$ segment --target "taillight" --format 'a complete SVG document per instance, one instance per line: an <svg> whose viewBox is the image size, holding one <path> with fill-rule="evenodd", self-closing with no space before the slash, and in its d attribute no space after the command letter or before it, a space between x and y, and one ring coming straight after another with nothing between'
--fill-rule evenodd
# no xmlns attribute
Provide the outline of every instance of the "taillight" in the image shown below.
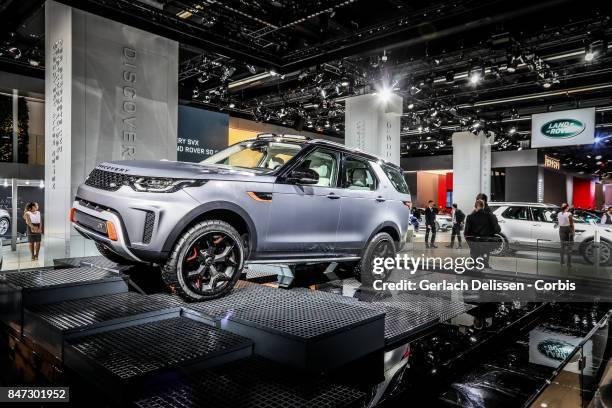
<svg viewBox="0 0 612 408"><path fill-rule="evenodd" d="M72 207L69 212L69 218L71 222L75 222L75 218L74 218L76 210L76 208Z"/></svg>
<svg viewBox="0 0 612 408"><path fill-rule="evenodd" d="M107 230L107 234L109 239L113 241L117 241L118 239L118 237L116 229L112 221L108 221L106 222Z"/></svg>

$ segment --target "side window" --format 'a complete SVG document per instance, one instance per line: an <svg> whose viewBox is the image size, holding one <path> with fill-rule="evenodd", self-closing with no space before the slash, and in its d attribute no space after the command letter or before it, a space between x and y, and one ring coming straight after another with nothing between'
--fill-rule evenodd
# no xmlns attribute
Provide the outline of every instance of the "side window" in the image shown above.
<svg viewBox="0 0 612 408"><path fill-rule="evenodd" d="M390 166L386 165L381 165L382 169L395 189L399 192L403 194L410 194L410 191L401 171Z"/></svg>
<svg viewBox="0 0 612 408"><path fill-rule="evenodd" d="M558 210L554 208L533 207L531 208L533 219L534 221L543 222L547 222L551 223L556 222Z"/></svg>
<svg viewBox="0 0 612 408"><path fill-rule="evenodd" d="M516 206L510 206L502 213L502 217L507 219L524 220L529 220L529 211L528 207Z"/></svg>
<svg viewBox="0 0 612 408"><path fill-rule="evenodd" d="M369 191L377 189L376 183L376 179L367 161L358 159L351 157L346 157L344 164L344 171L342 184L343 188L354 190L365 190Z"/></svg>
<svg viewBox="0 0 612 408"><path fill-rule="evenodd" d="M331 152L319 149L317 149L306 156L300 166L300 167L314 170L319 176L319 180L316 186L329 187L335 187L338 169L338 162L336 153Z"/></svg>

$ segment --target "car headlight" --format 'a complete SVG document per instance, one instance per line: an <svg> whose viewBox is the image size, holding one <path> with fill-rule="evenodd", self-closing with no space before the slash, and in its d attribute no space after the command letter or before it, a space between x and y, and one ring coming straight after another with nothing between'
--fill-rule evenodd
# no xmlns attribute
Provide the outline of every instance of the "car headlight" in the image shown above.
<svg viewBox="0 0 612 408"><path fill-rule="evenodd" d="M144 192L172 193L186 187L196 187L205 184L206 180L180 179L148 177L135 177L130 179L129 184L135 191Z"/></svg>

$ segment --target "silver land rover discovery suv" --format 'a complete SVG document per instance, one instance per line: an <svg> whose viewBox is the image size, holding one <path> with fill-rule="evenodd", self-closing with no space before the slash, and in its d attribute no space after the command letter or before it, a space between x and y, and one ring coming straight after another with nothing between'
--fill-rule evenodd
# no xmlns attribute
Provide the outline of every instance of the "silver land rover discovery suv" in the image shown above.
<svg viewBox="0 0 612 408"><path fill-rule="evenodd" d="M70 216L73 225L80 234L95 241L98 249L106 257L118 263L132 262L155 263L162 266L164 281L188 300L202 300L222 296L230 291L239 277L245 263L285 263L289 264L343 262L353 262L356 275L366 285L375 279L371 271L374 257L393 256L404 244L410 216L410 196L401 168L370 155L330 142L289 135L261 135L254 139L235 144L199 163L163 161L116 161L99 164L78 189Z"/></svg>

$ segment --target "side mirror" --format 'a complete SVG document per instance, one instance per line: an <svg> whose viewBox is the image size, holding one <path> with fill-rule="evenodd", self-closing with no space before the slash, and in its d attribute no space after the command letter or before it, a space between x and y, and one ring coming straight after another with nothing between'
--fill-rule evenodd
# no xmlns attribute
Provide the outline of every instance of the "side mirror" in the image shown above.
<svg viewBox="0 0 612 408"><path fill-rule="evenodd" d="M288 175L287 180L292 183L298 184L313 185L319 183L319 176L317 172L311 169L307 168L296 168Z"/></svg>

